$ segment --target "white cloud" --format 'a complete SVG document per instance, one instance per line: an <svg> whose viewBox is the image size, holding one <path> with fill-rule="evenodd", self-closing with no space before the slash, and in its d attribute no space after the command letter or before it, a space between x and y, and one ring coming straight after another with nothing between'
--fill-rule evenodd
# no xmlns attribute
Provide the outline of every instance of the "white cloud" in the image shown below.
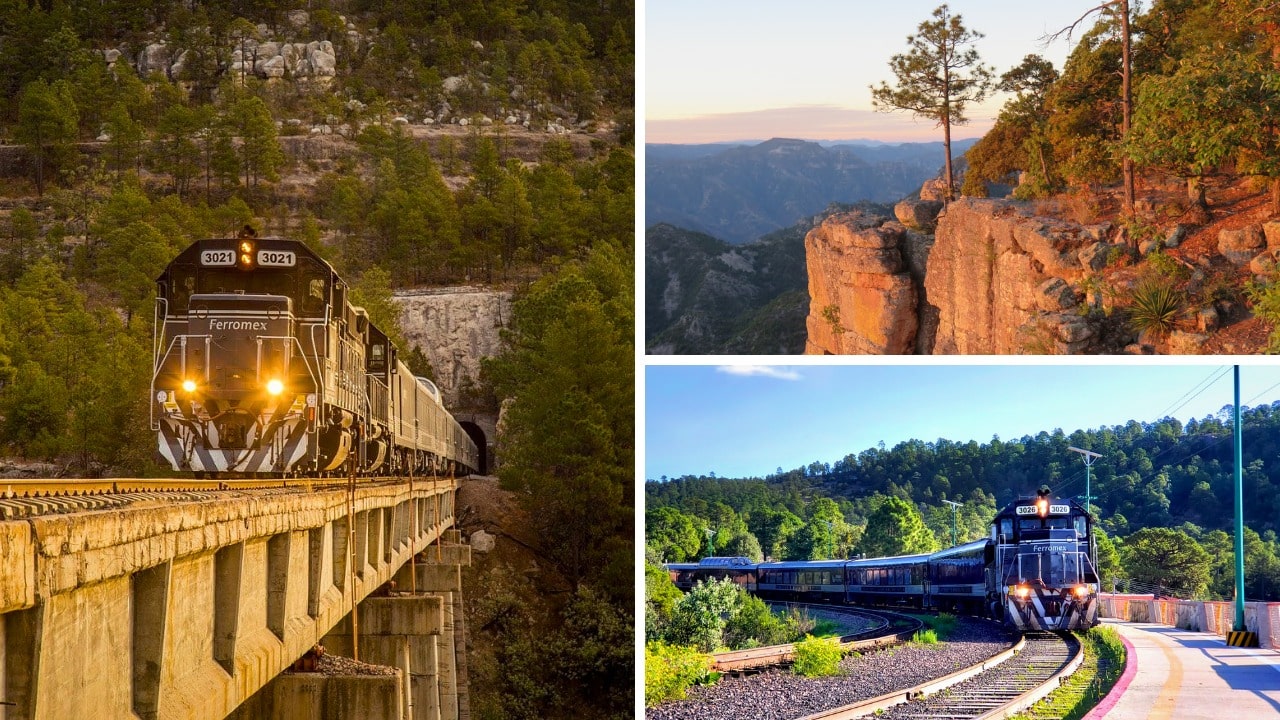
<svg viewBox="0 0 1280 720"><path fill-rule="evenodd" d="M801 379L801 375L796 371L773 366L757 365L726 365L715 368L719 372L744 377L759 376L791 381L797 381Z"/></svg>

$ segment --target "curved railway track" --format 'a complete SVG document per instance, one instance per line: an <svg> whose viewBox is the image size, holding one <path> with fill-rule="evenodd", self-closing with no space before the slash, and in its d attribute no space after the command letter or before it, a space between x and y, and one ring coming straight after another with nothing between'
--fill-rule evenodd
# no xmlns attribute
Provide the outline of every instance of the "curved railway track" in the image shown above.
<svg viewBox="0 0 1280 720"><path fill-rule="evenodd" d="M803 603L772 603L790 608L797 607L814 609L873 620L875 625L859 632L842 636L838 639L845 651L864 651L899 644L908 640L923 626L918 619L890 611L874 610L839 606ZM749 672L772 666L790 663L794 660L794 643L713 654L713 669L722 672ZM900 629L894 630L895 622Z"/></svg>
<svg viewBox="0 0 1280 720"><path fill-rule="evenodd" d="M989 720L1006 717L1029 707L1056 689L1083 662L1083 647L1074 637L1043 633L1025 635L1015 646L983 662L931 682L857 703L802 717L798 720L847 720L872 715L890 720Z"/></svg>
<svg viewBox="0 0 1280 720"><path fill-rule="evenodd" d="M334 478L259 479L197 479L175 478L151 479L0 479L0 520L11 520L45 515L117 509L144 502L185 502L215 499L219 493L250 490L287 492L347 486L349 479ZM405 478L360 478L357 483L362 487L380 483L407 483ZM436 482L449 482L448 478L414 478L414 483L424 486Z"/></svg>

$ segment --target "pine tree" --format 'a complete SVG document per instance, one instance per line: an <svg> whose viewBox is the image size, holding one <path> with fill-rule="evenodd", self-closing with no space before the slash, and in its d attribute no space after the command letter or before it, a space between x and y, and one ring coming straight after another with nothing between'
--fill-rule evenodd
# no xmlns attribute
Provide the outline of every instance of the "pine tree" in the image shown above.
<svg viewBox="0 0 1280 720"><path fill-rule="evenodd" d="M943 130L945 159L946 200L954 198L954 187L951 148L951 126L967 123L963 110L970 103L981 102L991 90L993 81L991 69L982 64L976 49L969 47L984 35L965 28L960 15L951 15L948 5L944 4L933 10L934 20L922 22L918 27L918 34L908 36L909 52L891 57L890 67L897 80L897 88L882 81L879 87L871 86L873 104L877 111L891 112L899 110L908 111L919 117L935 120Z"/></svg>
<svg viewBox="0 0 1280 720"><path fill-rule="evenodd" d="M18 141L28 146L34 160L37 190L38 195L43 196L47 169L56 168L61 160L74 151L72 144L77 137L78 113L69 85L64 81L56 82L51 86L42 80L37 80L24 87L19 101L18 112L18 124L14 131Z"/></svg>

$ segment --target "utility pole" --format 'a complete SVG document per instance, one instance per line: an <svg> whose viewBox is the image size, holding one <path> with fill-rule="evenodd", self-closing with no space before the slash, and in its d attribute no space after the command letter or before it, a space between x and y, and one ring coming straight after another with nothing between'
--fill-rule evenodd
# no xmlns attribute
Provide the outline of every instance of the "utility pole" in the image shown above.
<svg viewBox="0 0 1280 720"><path fill-rule="evenodd" d="M1240 400L1240 365L1234 365L1234 398L1233 417L1234 463L1235 557L1235 613L1233 631L1246 631L1244 599L1244 563L1242 468L1242 434Z"/></svg>
<svg viewBox="0 0 1280 720"><path fill-rule="evenodd" d="M952 547L957 546L957 510L961 503L947 500L943 500L944 503L952 506Z"/></svg>
<svg viewBox="0 0 1280 720"><path fill-rule="evenodd" d="M1069 446L1067 450L1081 454L1086 468L1086 491L1085 495L1086 507L1086 512L1091 515L1091 502L1092 498L1091 493L1091 466L1096 459L1102 457L1101 454L1072 446Z"/></svg>
<svg viewBox="0 0 1280 720"><path fill-rule="evenodd" d="M705 531L708 541L708 557L714 556L714 542L713 542L715 530L711 528L707 528Z"/></svg>

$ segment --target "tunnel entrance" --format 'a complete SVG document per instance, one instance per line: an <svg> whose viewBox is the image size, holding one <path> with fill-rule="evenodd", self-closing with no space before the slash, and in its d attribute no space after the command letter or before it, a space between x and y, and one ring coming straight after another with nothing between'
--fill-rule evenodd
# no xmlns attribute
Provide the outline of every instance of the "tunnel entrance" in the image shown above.
<svg viewBox="0 0 1280 720"><path fill-rule="evenodd" d="M478 461L479 467L477 471L479 475L488 475L488 463L487 444L484 431L477 424L467 421L462 421L460 424L462 428L477 446L479 459Z"/></svg>

